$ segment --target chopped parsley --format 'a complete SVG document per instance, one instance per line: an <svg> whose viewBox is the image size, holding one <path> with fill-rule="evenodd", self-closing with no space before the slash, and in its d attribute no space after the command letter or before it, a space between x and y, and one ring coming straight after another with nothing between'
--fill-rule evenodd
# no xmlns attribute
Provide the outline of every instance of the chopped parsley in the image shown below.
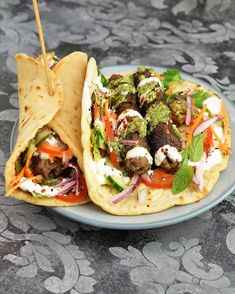
<svg viewBox="0 0 235 294"><path fill-rule="evenodd" d="M174 68L169 68L171 69L167 69L164 73L164 79L162 80L163 86L167 89L169 89L170 83L174 81L181 80L181 78L180 71L178 69Z"/></svg>
<svg viewBox="0 0 235 294"><path fill-rule="evenodd" d="M203 107L203 101L212 96L211 95L210 93L205 91L201 89L200 90L196 90L193 94L192 97L194 102L196 106L196 107L201 108Z"/></svg>

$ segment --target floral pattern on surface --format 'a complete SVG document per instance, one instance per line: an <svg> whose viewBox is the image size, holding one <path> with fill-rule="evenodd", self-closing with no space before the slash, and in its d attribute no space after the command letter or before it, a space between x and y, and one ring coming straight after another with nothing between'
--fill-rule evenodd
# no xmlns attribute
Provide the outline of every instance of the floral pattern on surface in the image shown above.
<svg viewBox="0 0 235 294"><path fill-rule="evenodd" d="M1 208L0 211L0 244L4 244L8 246L13 242L20 242L21 246L18 254L14 254L10 253L2 256L2 261L7 260L16 266L16 276L29 279L35 278L40 271L52 275L45 279L44 284L45 289L52 293L67 293L69 290L71 294L80 293L91 293L95 291L93 287L97 281L91 276L95 271L90 267L90 263L86 258L84 252L80 250L78 246L71 243L71 236L54 231L57 227L57 224L47 216L40 214L43 208L35 206L24 204L20 202L0 197ZM62 278L53 275L57 266L63 267L64 275ZM10 225L25 233L16 233L6 228ZM36 229L38 233L32 233L32 229ZM63 226L63 220L59 223Z"/></svg>
<svg viewBox="0 0 235 294"><path fill-rule="evenodd" d="M74 222L46 209L6 198L0 196L0 293L64 293L68 294L91 293L115 293L202 294L235 294L234 258L235 254L235 201L233 192L225 201L213 209L195 219L166 228L146 231L120 231L104 230ZM230 0L139 0L132 1L118 0L60 0L56 1L42 0L39 4L47 50L55 50L58 56L63 56L74 50L81 50L96 58L100 65L131 64L140 64L177 67L183 71L206 81L233 101L235 101L235 55L233 51L235 39L235 28L234 19L235 3ZM19 51L34 56L40 53L40 49L31 0L9 0L0 2L0 158L0 195L4 195L4 166L9 154L10 135L18 115L17 78L14 57ZM235 118L230 119L235 123Z"/></svg>
<svg viewBox="0 0 235 294"><path fill-rule="evenodd" d="M193 239L187 240L186 238L182 237L179 242L171 242L168 249L163 248L162 244L157 241L146 244L143 248L142 252L132 246L128 246L128 251L120 247L116 247L110 248L110 252L115 256L121 259L120 263L121 265L131 267L130 274L131 281L137 286L140 293L151 293L151 291L156 291L156 293L164 293L168 294L181 293L227 293L234 294L235 288L231 287L231 283L227 277L224 274L223 268L213 263L203 261L203 257L201 254L201 247L199 244L199 239Z"/></svg>

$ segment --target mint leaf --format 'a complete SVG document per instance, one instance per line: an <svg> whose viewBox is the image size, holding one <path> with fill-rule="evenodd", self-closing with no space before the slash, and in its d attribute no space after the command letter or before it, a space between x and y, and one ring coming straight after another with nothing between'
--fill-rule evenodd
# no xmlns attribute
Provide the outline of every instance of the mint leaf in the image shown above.
<svg viewBox="0 0 235 294"><path fill-rule="evenodd" d="M206 136L205 134L200 134L196 136L192 139L192 140L190 144L188 149L189 159L194 162L196 162L200 161L204 150L203 146L204 140Z"/></svg>
<svg viewBox="0 0 235 294"><path fill-rule="evenodd" d="M181 155L183 160L181 163L181 166L189 164L188 163L188 153L186 149L182 149L180 152Z"/></svg>
<svg viewBox="0 0 235 294"><path fill-rule="evenodd" d="M203 90L197 90L193 93L192 97L196 106L196 107L201 108L203 107L203 101L212 96L211 95L210 93Z"/></svg>
<svg viewBox="0 0 235 294"><path fill-rule="evenodd" d="M167 69L164 73L164 78L162 82L163 82L163 86L167 89L169 88L169 85L172 81L181 80L181 78L180 71L178 69L174 68L169 68L171 69Z"/></svg>
<svg viewBox="0 0 235 294"><path fill-rule="evenodd" d="M174 178L172 190L173 195L177 194L185 190L189 185L192 181L194 173L193 168L194 167L183 165L176 173Z"/></svg>

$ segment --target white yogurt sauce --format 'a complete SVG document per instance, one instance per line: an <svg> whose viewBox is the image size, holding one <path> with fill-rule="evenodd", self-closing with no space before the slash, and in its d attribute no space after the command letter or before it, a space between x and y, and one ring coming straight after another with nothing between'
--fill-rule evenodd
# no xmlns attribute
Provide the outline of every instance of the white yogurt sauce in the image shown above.
<svg viewBox="0 0 235 294"><path fill-rule="evenodd" d="M222 142L226 141L225 140L223 133L223 128L218 126L213 126L213 128L215 132L221 141ZM219 145L219 143L213 134L214 147L218 147Z"/></svg>
<svg viewBox="0 0 235 294"><path fill-rule="evenodd" d="M52 197L53 197L59 194L61 188L54 188L44 185L40 185L36 183L35 183L31 180L26 180L26 179L24 176L21 180L22 182L19 187L21 190L31 192L37 193L45 196Z"/></svg>
<svg viewBox="0 0 235 294"><path fill-rule="evenodd" d="M129 123L128 124L127 117L138 117L142 119L143 119L142 115L137 111L130 109L128 111L124 111L119 115L118 120L117 120L120 124L117 130L117 134L120 136L122 134L123 130L127 128Z"/></svg>
<svg viewBox="0 0 235 294"><path fill-rule="evenodd" d="M104 87L101 81L101 76L98 76L96 80L93 82L98 86L99 90L100 90L105 93L109 93L110 91L108 88Z"/></svg>
<svg viewBox="0 0 235 294"><path fill-rule="evenodd" d="M128 159L138 157L145 157L152 166L153 161L152 157L146 148L142 147L134 147L134 148L128 151L126 155L126 159Z"/></svg>
<svg viewBox="0 0 235 294"><path fill-rule="evenodd" d="M212 96L208 98L202 103L206 105L208 109L212 114L217 115L220 113L221 109L221 99L215 96Z"/></svg>
<svg viewBox="0 0 235 294"><path fill-rule="evenodd" d="M163 86L159 78L155 77L148 77L150 78L146 78L143 80L138 84L138 88L143 86L146 85L146 84L151 82L154 81L159 84L160 88L161 87Z"/></svg>
<svg viewBox="0 0 235 294"><path fill-rule="evenodd" d="M52 146L58 146L59 142L60 141L56 140L53 136L50 137L45 140Z"/></svg>
<svg viewBox="0 0 235 294"><path fill-rule="evenodd" d="M90 167L95 174L96 174L96 178L98 182L100 185L104 185L108 183L107 180L107 176L114 176L118 178L122 178L124 180L125 184L128 184L130 180L130 178L128 177L123 177L123 175L121 171L113 167L111 167L105 164L106 162L106 158L103 158L96 162L91 159L90 162Z"/></svg>
<svg viewBox="0 0 235 294"><path fill-rule="evenodd" d="M164 146L159 148L155 155L155 162L156 166L160 166L161 164L167 156L171 161L175 161L180 162L182 161L182 156L176 148L169 145L164 145Z"/></svg>
<svg viewBox="0 0 235 294"><path fill-rule="evenodd" d="M132 109L127 109L129 110L124 110L118 117L118 122L122 121L124 119L129 116L130 117L136 117L143 118L141 114L137 111Z"/></svg>
<svg viewBox="0 0 235 294"><path fill-rule="evenodd" d="M202 156L201 161L197 162L193 162L189 161L188 164L189 165L195 167L196 167L201 163L203 170L205 171L209 170L213 167L222 162L222 157L221 152L217 147L213 147L209 152L207 157L205 151Z"/></svg>
<svg viewBox="0 0 235 294"><path fill-rule="evenodd" d="M222 161L222 156L220 150L216 148L213 148L209 153L207 158L203 161L203 169L207 171L208 170L215 166L216 165L220 164Z"/></svg>

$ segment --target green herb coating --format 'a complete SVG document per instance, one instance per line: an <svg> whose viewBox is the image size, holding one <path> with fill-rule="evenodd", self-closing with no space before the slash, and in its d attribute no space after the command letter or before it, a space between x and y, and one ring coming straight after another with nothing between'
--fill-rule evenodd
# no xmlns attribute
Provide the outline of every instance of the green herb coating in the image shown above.
<svg viewBox="0 0 235 294"><path fill-rule="evenodd" d="M126 138L128 134L136 132L138 132L141 138L142 138L146 137L147 133L147 124L144 118L134 117L132 121L130 122L128 126L124 131L122 134L122 138Z"/></svg>
<svg viewBox="0 0 235 294"><path fill-rule="evenodd" d="M161 102L158 103L153 105L148 109L148 110L146 114L146 119L149 123L150 129L150 131L151 133L160 122L164 122L166 123L170 121L170 109L166 105Z"/></svg>

